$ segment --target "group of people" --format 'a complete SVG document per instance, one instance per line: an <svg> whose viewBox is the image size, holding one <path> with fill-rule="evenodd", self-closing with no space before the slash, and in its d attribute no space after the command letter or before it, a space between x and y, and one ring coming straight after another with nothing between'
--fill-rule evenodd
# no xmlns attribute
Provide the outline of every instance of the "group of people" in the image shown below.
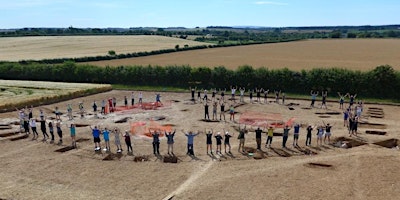
<svg viewBox="0 0 400 200"><path fill-rule="evenodd" d="M204 96L200 98L200 91L198 91L198 101L204 101L205 113L205 119L210 120L209 111L209 101L211 101L213 114L212 119L217 121L217 106L220 106L219 120L225 120L225 106L228 100L232 102L229 108L230 120L234 120L234 107L236 90L239 90L240 94L239 102L244 102L243 96L246 91L244 87L231 86L231 98L225 100L225 95L226 89L217 91L213 88L210 100L207 95L207 90L204 90ZM110 141L110 134L114 135L114 142L117 148L116 153L122 153L121 137L123 137L125 142L128 153L132 153L133 151L130 131L127 130L123 133L117 128L110 130L106 127L90 126L96 151L101 151L101 136L103 137L104 143L104 151L111 152ZM342 108L346 97L349 97L349 107L344 110L344 126L348 127L350 136L357 135L357 125L363 109L363 104L360 100L355 106L355 98L357 94L351 95L348 93L344 95L338 93L340 98L339 102L340 108ZM62 145L63 141L61 114L58 107L55 107L55 119L47 120L42 109L39 109L39 118L40 126L43 136L43 141L50 139L50 143L54 143L55 138L54 133L55 128L60 141L56 144ZM204 132L206 137L207 154L213 154L213 137L216 142L216 148L214 152L221 155L222 149L222 142L224 145L224 151L230 155L231 151L230 139L235 135L223 129L222 132L207 128ZM317 145L330 143L331 133L333 125L323 122L323 124L314 126L310 125L306 127L306 140L305 145L310 147L313 130L316 130L317 140ZM33 134L33 141L39 137L37 130L37 119L33 117L33 107L18 110L21 128L26 134ZM168 146L167 151L169 155L174 155L174 138L176 130L168 132L155 129L149 129L152 138L153 154L160 155L160 137L165 136ZM261 126L254 130L257 150L261 150L262 137L262 133L265 132L267 137L265 144L265 148L270 148L276 128L270 126L263 129ZM293 146L298 148L298 140L301 127L299 123L292 125L284 125L282 137L282 148L286 148L290 131L293 129ZM187 138L187 154L194 156L194 138L202 132L182 131ZM239 124L239 131L237 139L239 140L238 152L245 152L244 145L246 135L250 132ZM253 92L255 92L257 101L261 102L261 93L264 93L264 103L267 103L267 95L269 91L262 88L256 88L253 90L249 90L250 98L250 102L252 102ZM69 128L73 147L76 147L76 127L74 123L70 123L66 125ZM278 104L281 97L283 104L285 99L285 94L280 91L275 91L276 96L275 100ZM311 106L314 106L318 91L311 91ZM323 91L321 108L326 105L327 91ZM72 121L72 104L67 105L68 118ZM112 107L116 108L116 98L114 97L107 101ZM105 114L106 101L102 99L101 113ZM196 101L194 96L197 88L190 88L193 101ZM161 103L160 94L156 92L156 102ZM135 104L134 92L132 92L131 99L131 105ZM143 100L143 94L139 91L139 105ZM97 106L94 100L93 107L94 114L97 112ZM83 111L83 102L79 102L79 109ZM128 100L126 95L124 101L125 106L128 106ZM216 96L219 92L221 96L218 100ZM48 127L50 135L46 132Z"/></svg>

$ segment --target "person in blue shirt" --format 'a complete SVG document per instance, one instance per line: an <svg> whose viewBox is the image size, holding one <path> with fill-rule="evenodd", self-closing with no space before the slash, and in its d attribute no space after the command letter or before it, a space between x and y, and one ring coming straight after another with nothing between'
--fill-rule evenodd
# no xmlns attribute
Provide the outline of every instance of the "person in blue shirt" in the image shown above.
<svg viewBox="0 0 400 200"><path fill-rule="evenodd" d="M105 148L102 150L109 152L110 150L109 135L109 130L105 127L103 131L102 132L105 143Z"/></svg>
<svg viewBox="0 0 400 200"><path fill-rule="evenodd" d="M293 128L294 128L294 132L293 137L294 138L293 141L293 146L296 147L298 146L298 142L300 127L300 125L296 123Z"/></svg>
<svg viewBox="0 0 400 200"><path fill-rule="evenodd" d="M198 135L200 133L198 132L195 134L194 135L192 131L186 132L185 133L183 129L182 132L184 133L188 140L187 143L187 154L192 156L196 156L194 154L194 149L193 145L194 141L194 137Z"/></svg>
<svg viewBox="0 0 400 200"><path fill-rule="evenodd" d="M73 124L72 122L68 128L70 129L70 133L72 141L72 147L76 148L76 139L75 141L76 135L76 127L74 123Z"/></svg>
<svg viewBox="0 0 400 200"><path fill-rule="evenodd" d="M94 141L95 145L95 151L97 151L101 149L100 144L100 130L96 127L98 126L94 126L94 128L91 127L93 126L88 126L91 128Z"/></svg>

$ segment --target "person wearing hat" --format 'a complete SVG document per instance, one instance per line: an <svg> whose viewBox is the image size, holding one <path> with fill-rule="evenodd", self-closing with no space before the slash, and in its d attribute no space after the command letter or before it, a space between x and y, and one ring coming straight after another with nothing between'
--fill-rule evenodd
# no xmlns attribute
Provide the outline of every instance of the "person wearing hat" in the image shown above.
<svg viewBox="0 0 400 200"><path fill-rule="evenodd" d="M221 154L221 146L223 137L222 137L220 132L217 132L216 136L215 137L217 146L216 148L216 152L217 154Z"/></svg>

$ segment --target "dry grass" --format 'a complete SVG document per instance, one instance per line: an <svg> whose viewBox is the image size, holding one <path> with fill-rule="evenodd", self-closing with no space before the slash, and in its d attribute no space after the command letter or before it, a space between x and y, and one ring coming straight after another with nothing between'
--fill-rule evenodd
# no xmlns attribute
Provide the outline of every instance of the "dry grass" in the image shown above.
<svg viewBox="0 0 400 200"><path fill-rule="evenodd" d="M34 59L35 60L57 58L67 58L91 56L107 55L109 50L114 50L117 54L122 53L130 53L175 48L175 45L180 45L182 48L184 45L195 46L203 45L207 43L198 42L169 37L157 36L47 36L45 37L20 37L0 38L0 60L14 61Z"/></svg>
<svg viewBox="0 0 400 200"><path fill-rule="evenodd" d="M342 39L338 40L311 40L285 43L267 44L224 48L206 49L168 54L126 59L94 62L89 63L101 66L134 65L179 65L188 64L192 66L224 66L231 69L235 69L239 66L244 65L250 65L256 68L264 66L272 69L286 67L293 70L299 70L320 67L325 68L336 67L347 68L357 70L369 70L381 65L389 64L397 70L400 70L400 55L398 49L400 49L400 40L396 39Z"/></svg>
<svg viewBox="0 0 400 200"><path fill-rule="evenodd" d="M111 89L111 86L106 84L92 84L70 83L54 82L32 81L24 81L4 80L0 80L0 107L1 111L13 110L13 108L26 104L39 105L60 100L68 99L86 95L106 91Z"/></svg>

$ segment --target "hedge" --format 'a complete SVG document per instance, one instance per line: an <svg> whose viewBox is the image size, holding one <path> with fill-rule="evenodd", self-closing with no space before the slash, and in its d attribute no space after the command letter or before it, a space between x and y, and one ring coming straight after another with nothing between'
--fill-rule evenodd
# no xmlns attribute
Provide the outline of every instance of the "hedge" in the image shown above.
<svg viewBox="0 0 400 200"><path fill-rule="evenodd" d="M317 90L327 90L331 93L342 92L356 93L364 97L382 99L387 99L400 100L400 93L397 92L400 87L400 73L388 65L379 66L370 71L357 71L339 68L322 69L318 68L309 70L296 71L292 71L286 68L282 69L254 68L250 66L241 66L236 70L229 70L222 66L212 68L208 67L174 66L135 66L101 67L77 64L73 62L65 62L61 65L33 63L27 62L23 63L7 62L0 62L0 79L53 81L72 82L99 83L150 86L168 86L186 88L189 86L196 86L199 88L229 88L230 84L249 88L260 87L267 88L271 90L281 90L287 92L301 94L309 93L310 89Z"/></svg>

